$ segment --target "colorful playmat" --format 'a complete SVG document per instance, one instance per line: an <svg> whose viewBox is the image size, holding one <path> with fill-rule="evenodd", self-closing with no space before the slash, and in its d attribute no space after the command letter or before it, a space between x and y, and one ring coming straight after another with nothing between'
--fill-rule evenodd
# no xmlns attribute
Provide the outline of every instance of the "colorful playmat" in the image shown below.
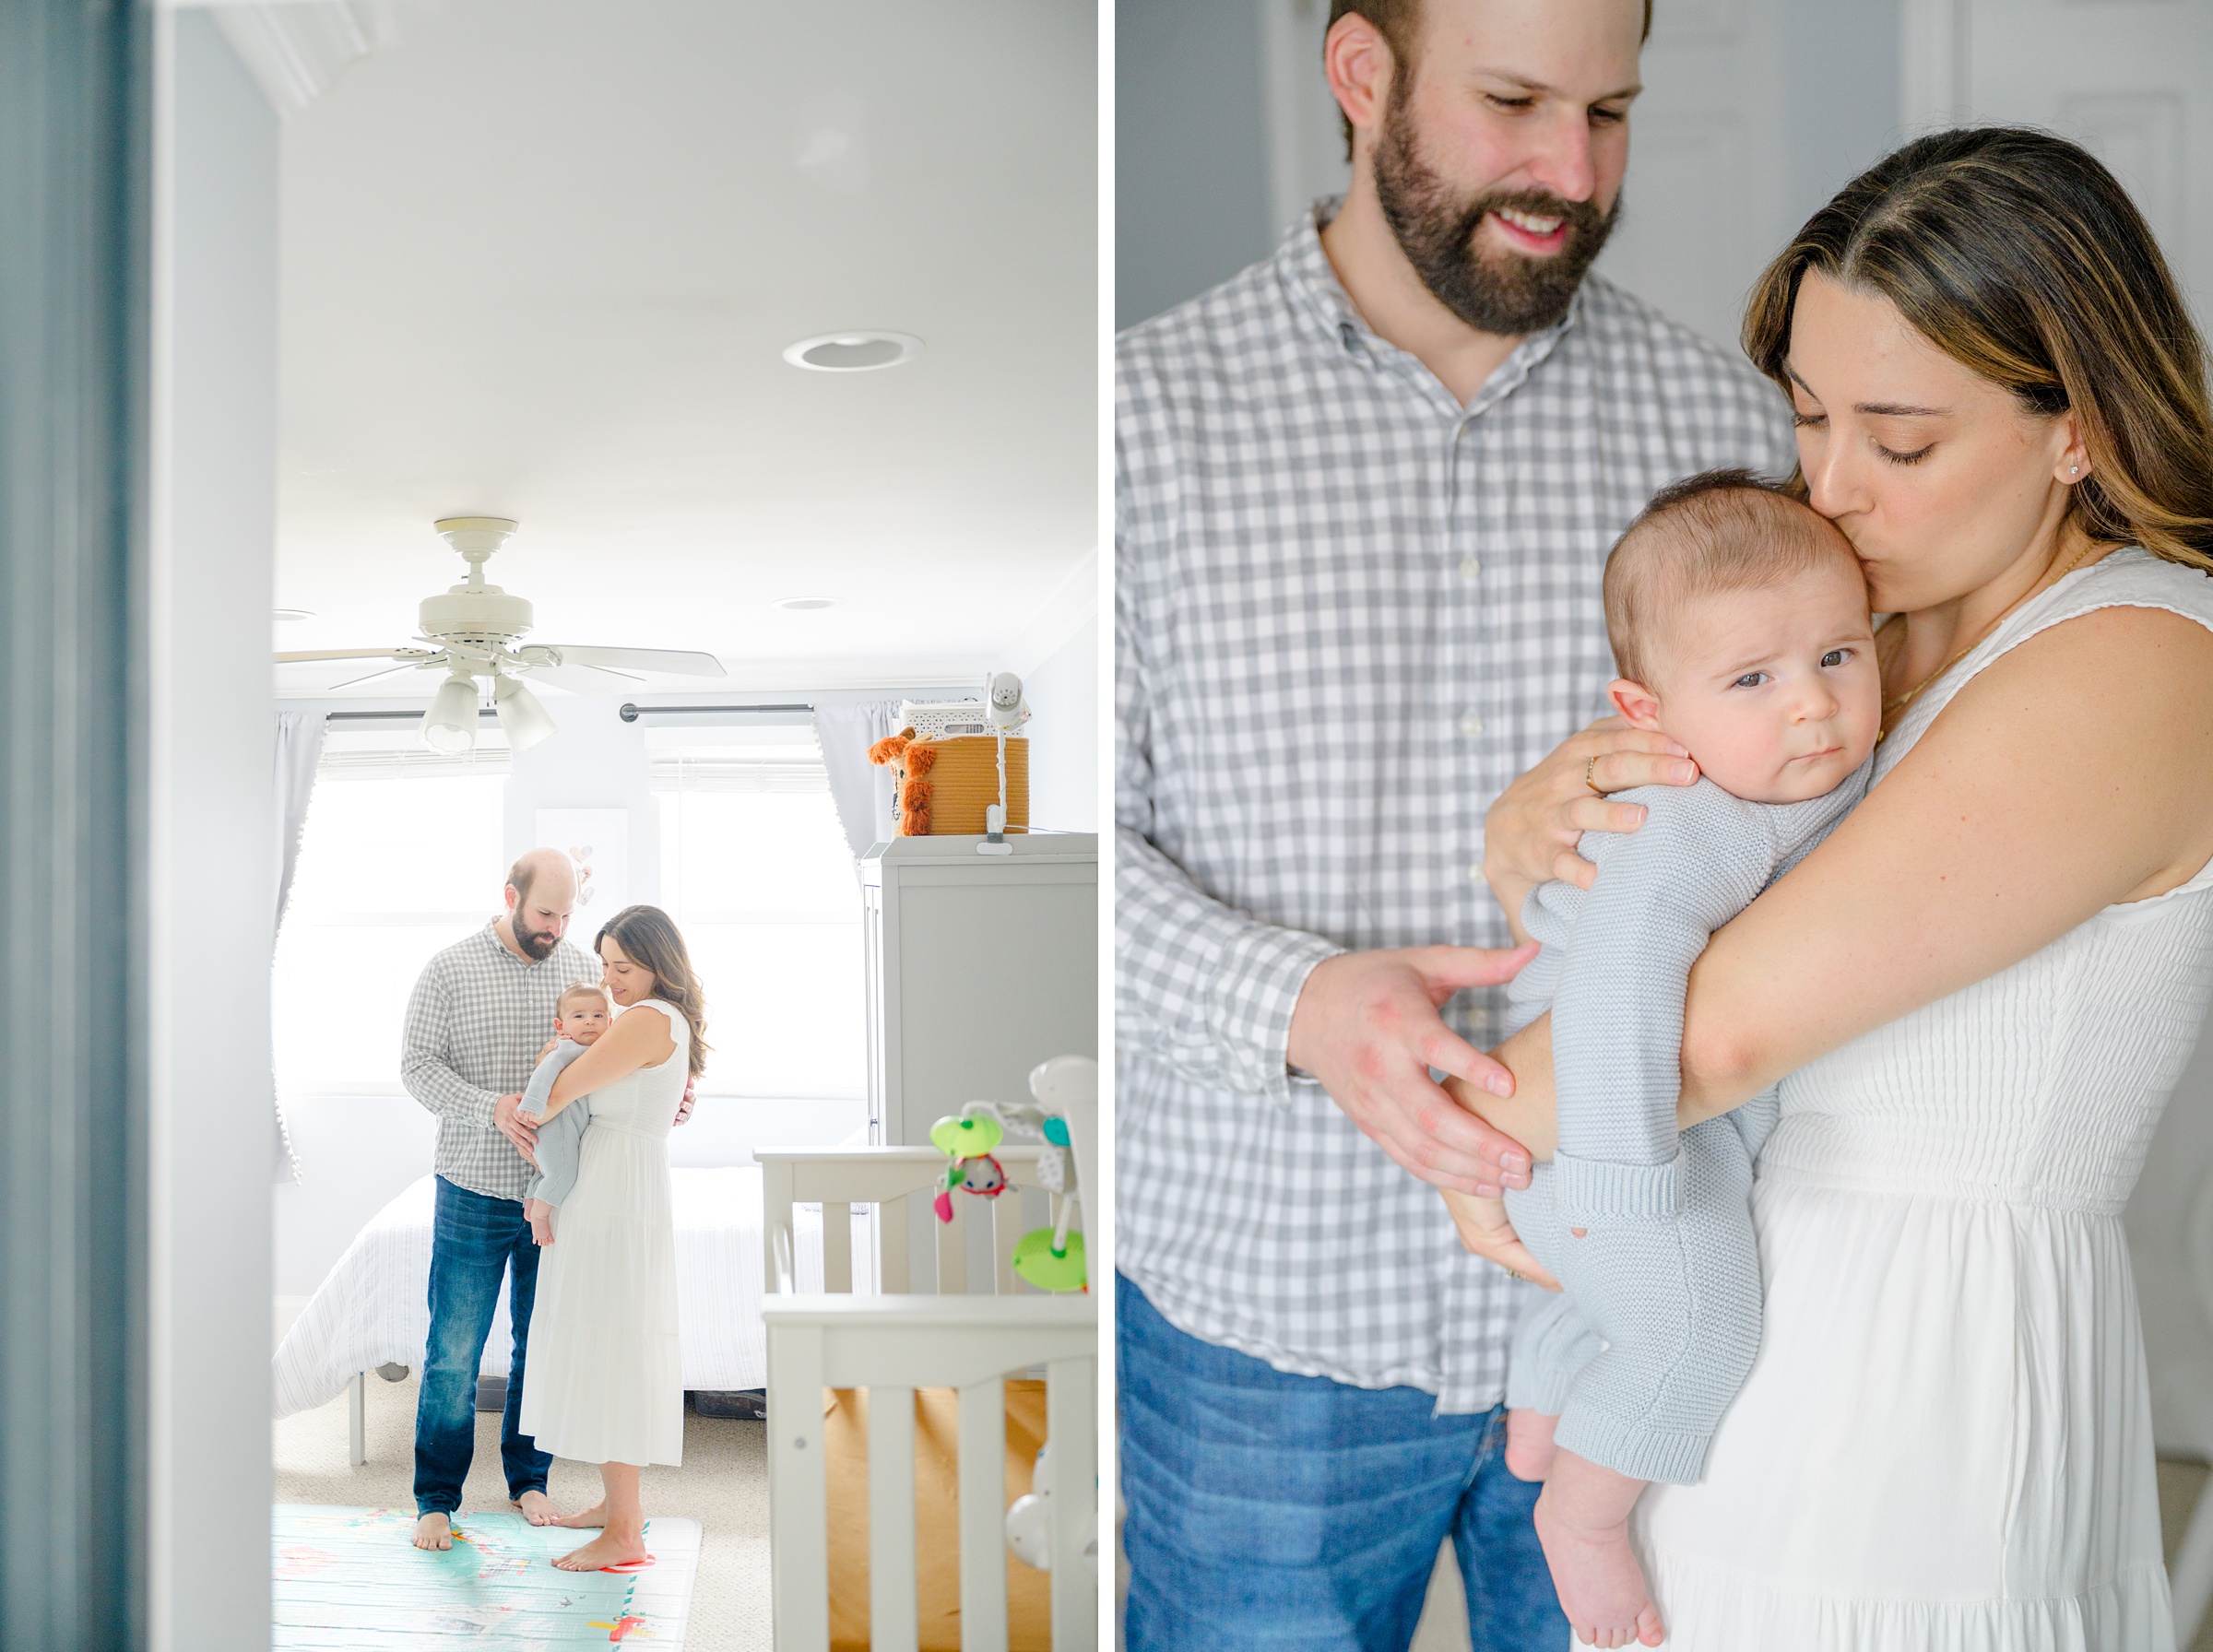
<svg viewBox="0 0 2213 1652"><path fill-rule="evenodd" d="M657 1564L637 1573L569 1573L550 1563L595 1534L558 1527L536 1528L510 1510L461 1516L452 1550L419 1552L409 1541L415 1517L411 1510L278 1504L274 1511L275 1647L280 1652L377 1652L455 1646L541 1649L620 1646L645 1652L680 1652L702 1536L698 1521L680 1518L649 1520L646 1541Z"/></svg>

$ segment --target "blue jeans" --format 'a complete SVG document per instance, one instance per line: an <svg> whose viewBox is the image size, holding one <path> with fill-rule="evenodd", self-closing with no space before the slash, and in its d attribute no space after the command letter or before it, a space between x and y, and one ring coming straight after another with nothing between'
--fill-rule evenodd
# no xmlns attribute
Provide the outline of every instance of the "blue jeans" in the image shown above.
<svg viewBox="0 0 2213 1652"><path fill-rule="evenodd" d="M502 1457L510 1498L545 1489L551 1457L519 1431L525 1359L539 1257L521 1203L467 1191L440 1176L435 1179L435 1212L429 1290L430 1328L417 1416L414 1491L419 1514L456 1512L474 1454L478 1375L503 1277L512 1271L510 1307L514 1346L502 1433Z"/></svg>
<svg viewBox="0 0 2213 1652"><path fill-rule="evenodd" d="M1563 1652L1571 1643L1531 1519L1539 1487L1515 1479L1504 1469L1504 1409L1473 1416L1433 1416L1434 1397L1411 1387L1373 1390L1279 1372L1257 1359L1192 1338L1169 1325L1129 1279L1117 1277L1120 1459L1130 1581L1126 1625L1129 1652L1402 1652L1412 1639L1441 1542L1451 1537L1464 1584L1474 1652Z"/></svg>

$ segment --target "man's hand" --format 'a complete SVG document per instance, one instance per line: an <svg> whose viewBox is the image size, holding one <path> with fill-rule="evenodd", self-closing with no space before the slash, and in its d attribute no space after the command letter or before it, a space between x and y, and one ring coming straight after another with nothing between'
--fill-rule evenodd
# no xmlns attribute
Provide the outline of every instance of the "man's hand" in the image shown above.
<svg viewBox="0 0 2213 1652"><path fill-rule="evenodd" d="M499 1096L495 1103L494 1125L535 1167L537 1162L534 1152L537 1126L529 1117L518 1114L521 1093Z"/></svg>
<svg viewBox="0 0 2213 1652"><path fill-rule="evenodd" d="M1554 1292L1562 1287L1535 1259L1520 1240L1508 1217L1502 1200L1470 1197L1440 1188L1440 1193L1465 1249Z"/></svg>
<svg viewBox="0 0 2213 1652"><path fill-rule="evenodd" d="M1533 945L1508 951L1445 946L1346 953L1324 961L1310 973L1294 1009L1287 1054L1291 1065L1312 1075L1357 1127L1410 1174L1443 1188L1483 1197L1529 1185L1530 1156L1521 1147L1454 1103L1430 1077L1430 1068L1440 1069L1500 1096L1512 1093L1512 1075L1446 1028L1438 1009L1456 991L1509 981L1533 955Z"/></svg>
<svg viewBox="0 0 2213 1652"><path fill-rule="evenodd" d="M1634 728L1618 717L1607 717L1572 736L1538 764L1511 783L1497 798L1485 817L1485 878L1517 925L1522 899L1536 885L1557 879L1588 890L1596 869L1576 851L1580 835L1586 831L1632 832L1641 825L1646 812L1640 805L1614 803L1600 795L1653 784L1688 785L1698 773L1686 749L1663 735Z"/></svg>

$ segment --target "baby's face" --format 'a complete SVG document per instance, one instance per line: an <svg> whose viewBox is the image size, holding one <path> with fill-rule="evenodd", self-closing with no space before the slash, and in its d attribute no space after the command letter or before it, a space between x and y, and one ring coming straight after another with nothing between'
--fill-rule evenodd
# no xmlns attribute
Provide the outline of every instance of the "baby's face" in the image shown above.
<svg viewBox="0 0 2213 1652"><path fill-rule="evenodd" d="M560 1036L588 1045L605 1032L609 1022L609 1010L604 1003L595 998L573 999L566 1012L557 1016L556 1028Z"/></svg>
<svg viewBox="0 0 2213 1652"><path fill-rule="evenodd" d="M1740 798L1761 803L1793 803L1824 795L1850 776L1866 758L1880 732L1880 685L1864 580L1854 565L1840 557L1818 571L1769 588L1728 592L1683 604L1658 655L1649 720L1631 714L1631 720L1663 731L1688 749L1704 776ZM1633 712L1627 698L1616 695L1624 712Z"/></svg>

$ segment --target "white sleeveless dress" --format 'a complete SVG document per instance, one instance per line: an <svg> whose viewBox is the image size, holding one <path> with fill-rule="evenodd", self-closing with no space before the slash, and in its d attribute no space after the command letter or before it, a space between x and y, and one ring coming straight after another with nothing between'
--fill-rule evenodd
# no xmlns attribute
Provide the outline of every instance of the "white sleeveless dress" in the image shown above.
<svg viewBox="0 0 2213 1652"><path fill-rule="evenodd" d="M680 1011L648 998L622 1012L664 1014L677 1046L667 1059L592 1093L574 1189L554 1214L554 1243L541 1250L528 1338L519 1425L540 1449L578 1462L680 1465L683 1434L683 1405L671 1195L666 1144L689 1072L690 1029Z"/></svg>
<svg viewBox="0 0 2213 1652"><path fill-rule="evenodd" d="M2152 1433L2138 1311L2120 1218L2164 1104L2196 1039L2213 980L2213 866L2169 894L2109 908L2015 966L1861 1037L1783 1081L1781 1121L1760 1156L1754 1198L1767 1296L1763 1341L1755 1367L1718 1432L1703 1482L1647 1492L1637 1522L1647 1574L1676 1652L2170 1652L2174 1644L2158 1518ZM2056 622L2112 605L2166 608L2213 628L2213 580L2129 549L2065 577L2016 613L1913 707L1877 752L1877 785L1970 678L2013 646Z"/></svg>

